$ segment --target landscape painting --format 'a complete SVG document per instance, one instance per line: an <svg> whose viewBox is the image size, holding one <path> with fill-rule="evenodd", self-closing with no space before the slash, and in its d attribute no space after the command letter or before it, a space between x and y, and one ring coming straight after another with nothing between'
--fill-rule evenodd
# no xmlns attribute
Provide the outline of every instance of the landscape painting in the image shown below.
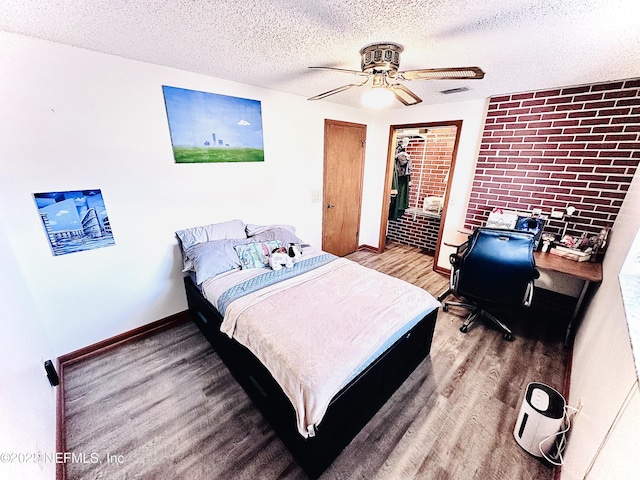
<svg viewBox="0 0 640 480"><path fill-rule="evenodd" d="M264 162L261 104L259 101L167 86L163 86L163 90L175 163Z"/></svg>
<svg viewBox="0 0 640 480"><path fill-rule="evenodd" d="M115 243L101 190L80 190L57 192L35 193L34 198L54 255L56 256L114 245Z"/></svg>

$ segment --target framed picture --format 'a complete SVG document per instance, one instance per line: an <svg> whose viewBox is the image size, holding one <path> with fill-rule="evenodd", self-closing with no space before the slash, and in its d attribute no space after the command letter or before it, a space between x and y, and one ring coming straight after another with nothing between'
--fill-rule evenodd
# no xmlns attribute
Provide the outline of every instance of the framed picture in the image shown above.
<svg viewBox="0 0 640 480"><path fill-rule="evenodd" d="M264 156L261 105L259 101L184 89L163 85L163 90L175 163L264 162Z"/></svg>
<svg viewBox="0 0 640 480"><path fill-rule="evenodd" d="M110 246L115 244L108 216L100 189L94 190L80 190L59 192L33 193L36 204L53 252L55 256Z"/></svg>

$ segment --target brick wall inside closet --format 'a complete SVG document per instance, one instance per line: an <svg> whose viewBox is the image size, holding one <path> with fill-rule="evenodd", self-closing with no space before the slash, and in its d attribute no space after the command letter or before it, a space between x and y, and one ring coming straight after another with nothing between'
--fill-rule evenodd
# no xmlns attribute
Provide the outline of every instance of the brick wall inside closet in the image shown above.
<svg viewBox="0 0 640 480"><path fill-rule="evenodd" d="M447 175L451 164L457 129L456 127L439 127L428 130L424 137L413 137L406 149L412 160L411 178L412 182L409 197L409 206L422 209L424 198L430 196L437 196L444 197L446 188Z"/></svg>
<svg viewBox="0 0 640 480"><path fill-rule="evenodd" d="M424 198L432 196L444 197L446 188L447 177L451 164L457 129L456 127L435 127L430 129L421 137L412 137L406 149L411 158L411 185L409 191L409 208L422 210ZM387 235L387 240L422 248L428 253L435 252L440 224L440 218L424 215L419 212L409 211L398 219L389 221Z"/></svg>
<svg viewBox="0 0 640 480"><path fill-rule="evenodd" d="M389 220L387 235L387 240L420 248L429 254L434 254L436 249L440 223L440 217L433 217L414 212L407 212L401 217L395 220Z"/></svg>
<svg viewBox="0 0 640 480"><path fill-rule="evenodd" d="M577 210L568 227L568 234L595 233L613 224L640 160L640 78L619 81L491 97L465 222L467 229L483 225L493 207L525 211L540 208L548 215L553 209L564 211L567 206L574 206ZM558 234L564 225L562 221L550 220L546 229Z"/></svg>

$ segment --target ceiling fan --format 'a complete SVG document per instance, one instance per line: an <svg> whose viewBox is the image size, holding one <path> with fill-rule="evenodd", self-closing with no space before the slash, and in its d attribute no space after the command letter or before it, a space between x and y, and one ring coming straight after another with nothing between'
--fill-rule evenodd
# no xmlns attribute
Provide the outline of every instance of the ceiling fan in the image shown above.
<svg viewBox="0 0 640 480"><path fill-rule="evenodd" d="M471 79L480 79L484 78L484 72L477 67L443 68L398 71L400 62L400 54L403 50L402 45L388 42L368 45L360 49L361 59L361 71L329 67L318 66L309 68L335 71L349 73L367 78L363 82L345 85L309 98L308 100L319 100L354 87L362 87L371 81L372 89L386 89L392 92L396 99L405 105L414 105L423 101L416 94L399 82L414 80Z"/></svg>

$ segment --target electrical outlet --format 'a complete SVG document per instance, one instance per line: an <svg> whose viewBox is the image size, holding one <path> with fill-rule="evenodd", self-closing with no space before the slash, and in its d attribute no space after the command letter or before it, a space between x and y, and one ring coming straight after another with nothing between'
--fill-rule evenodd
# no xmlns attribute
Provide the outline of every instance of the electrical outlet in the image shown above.
<svg viewBox="0 0 640 480"><path fill-rule="evenodd" d="M562 219L563 217L563 212L561 211L555 211L555 210L551 212L550 217L556 219Z"/></svg>
<svg viewBox="0 0 640 480"><path fill-rule="evenodd" d="M580 413L583 407L583 402L582 398L580 398L575 408L569 415L572 421L576 420L575 419Z"/></svg>
<svg viewBox="0 0 640 480"><path fill-rule="evenodd" d="M312 189L311 194L311 201L312 203L316 203L321 201L321 190L319 189Z"/></svg>

